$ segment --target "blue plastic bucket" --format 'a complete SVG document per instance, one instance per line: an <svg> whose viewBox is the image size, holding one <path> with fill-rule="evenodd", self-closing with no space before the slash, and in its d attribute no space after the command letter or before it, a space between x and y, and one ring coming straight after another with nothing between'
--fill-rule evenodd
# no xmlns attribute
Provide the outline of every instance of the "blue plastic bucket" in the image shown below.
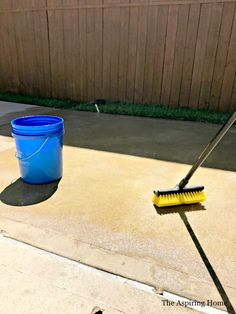
<svg viewBox="0 0 236 314"><path fill-rule="evenodd" d="M16 145L16 157L18 158L22 180L31 184L43 184L58 180L62 177L62 151L63 145L64 121L61 117L53 116L48 116L28 116L17 118L11 121L12 131L12 136L14 137Z"/></svg>

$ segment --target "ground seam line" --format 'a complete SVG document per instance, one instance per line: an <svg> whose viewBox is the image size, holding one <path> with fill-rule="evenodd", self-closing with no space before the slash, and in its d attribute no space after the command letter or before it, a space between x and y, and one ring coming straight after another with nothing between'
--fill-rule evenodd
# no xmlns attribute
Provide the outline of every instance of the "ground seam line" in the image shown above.
<svg viewBox="0 0 236 314"><path fill-rule="evenodd" d="M193 303L203 303L197 300L192 300L185 297L179 296L173 293L166 291L158 292L157 288L151 285L120 275L104 270L76 260L39 247L34 245L17 239L3 233L0 235L0 239L2 238L7 241L14 242L18 245L24 247L30 247L38 251L42 254L48 257L54 257L56 260L61 261L63 260L67 262L71 265L78 267L82 270L102 276L102 275L108 278L113 279L121 283L126 284L134 288L151 294L155 294L156 296L160 297L164 300L174 301L175 303L182 302L186 304L185 307L204 313L211 314L224 314L228 312L206 305L202 308L201 305L190 305Z"/></svg>

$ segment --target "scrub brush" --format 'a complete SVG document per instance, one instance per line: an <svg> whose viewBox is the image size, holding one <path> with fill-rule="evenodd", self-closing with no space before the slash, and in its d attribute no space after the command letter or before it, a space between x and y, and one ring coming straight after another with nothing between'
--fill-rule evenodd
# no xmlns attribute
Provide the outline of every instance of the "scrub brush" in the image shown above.
<svg viewBox="0 0 236 314"><path fill-rule="evenodd" d="M154 204L158 207L175 206L175 205L188 204L200 203L206 200L206 197L204 193L204 186L198 186L186 187L190 179L195 172L202 164L221 140L226 133L236 120L236 109L231 117L226 122L211 141L205 148L185 177L184 177L176 187L172 189L162 190L158 190L154 191L152 200Z"/></svg>

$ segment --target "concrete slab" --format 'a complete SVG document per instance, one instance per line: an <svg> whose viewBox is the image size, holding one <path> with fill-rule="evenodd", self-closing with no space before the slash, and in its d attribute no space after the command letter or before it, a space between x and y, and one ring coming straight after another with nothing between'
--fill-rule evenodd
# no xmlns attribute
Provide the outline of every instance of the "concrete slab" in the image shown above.
<svg viewBox="0 0 236 314"><path fill-rule="evenodd" d="M0 108L1 116L4 115L14 112L19 112L34 108L34 109L39 107L38 106L25 104L17 103L10 102L0 101Z"/></svg>
<svg viewBox="0 0 236 314"><path fill-rule="evenodd" d="M9 122L13 119L21 116L32 115L42 114L46 114L55 110L54 108L41 107L34 105L23 104L17 103L8 102L0 101L0 126L6 126L9 133L10 134ZM0 133L4 135L6 134Z"/></svg>
<svg viewBox="0 0 236 314"><path fill-rule="evenodd" d="M0 152L6 150L10 148L14 148L15 146L15 145L11 138L10 138L3 136L0 135Z"/></svg>
<svg viewBox="0 0 236 314"><path fill-rule="evenodd" d="M188 164L192 164L203 148L210 140L214 136L221 126L212 124L183 121L167 120L125 116L116 116L105 114L99 114L88 112L80 112L60 110L49 108L34 106L35 113L31 113L29 108L25 113L13 113L9 115L1 117L7 123L16 116L35 114L57 114L63 116L66 128L65 141L66 145L123 154ZM229 131L220 144L204 164L207 167L236 171L235 155L236 149L236 127L232 127ZM1 135L10 136L11 131L9 124L1 129ZM12 106L11 102L8 107ZM2 105L0 112L4 106Z"/></svg>
<svg viewBox="0 0 236 314"><path fill-rule="evenodd" d="M121 154L99 151L99 145L101 124L97 122L97 135L94 128L87 142L92 143L92 137L95 143L93 149L79 148L80 135L85 140L85 134L89 133L92 120L101 122L101 116L95 114L85 115L75 112L59 111L55 113L65 118L67 134L64 152L64 176L58 186L27 187L18 180L19 175L18 166L14 157L14 147L1 152L0 165L0 185L2 202L0 206L0 227L2 231L17 239L93 266L102 269L155 286L158 291L169 291L192 299L222 301L227 302L228 311L233 313L236 302L236 267L235 244L236 230L233 207L236 201L235 185L236 181L236 172L209 168L200 168L191 182L205 185L208 199L204 208L200 206L180 207L173 210L156 211L150 200L153 188L174 186L190 167L186 164L133 156L129 152ZM109 116L110 124L118 125L118 121L129 118L130 130L137 119L128 117ZM225 154L234 160L236 151L230 140L225 147ZM193 123L185 124L186 134L194 132ZM9 131L8 126L1 126L0 134L7 135ZM204 132L210 128L207 124L205 130L201 124L196 128ZM102 138L109 137L109 129L103 131ZM161 121L162 133L165 134L165 123ZM168 155L168 144L161 151ZM130 137L130 147L137 139ZM197 147L199 143L192 141L192 147ZM171 122L166 121L167 133ZM9 141L9 137L2 136L2 140ZM84 118L92 117L87 123ZM150 119L146 119L146 129ZM173 123L171 131L174 135L174 127ZM170 156L174 154L170 149ZM233 131L231 137L235 136Z"/></svg>
<svg viewBox="0 0 236 314"><path fill-rule="evenodd" d="M43 114L47 114L50 112L52 115L55 110L56 109L50 108L41 107L34 105L32 105L16 103L0 101L0 125L1 129L0 136L0 152L9 148L10 148L14 147L14 144L10 138L10 140L6 138L3 137L4 135L11 136L11 132L10 121L15 118L22 116L32 115Z"/></svg>
<svg viewBox="0 0 236 314"><path fill-rule="evenodd" d="M71 314L75 313L86 314L94 314L101 310L105 314L121 314L166 313L193 313L195 311L179 306L164 306L164 298L157 295L141 286L135 286L119 277L110 275L54 255L29 246L23 245L15 241L0 237L0 247L1 251L0 260L0 312L7 314L19 313L30 314L48 313L52 314L56 313Z"/></svg>
<svg viewBox="0 0 236 314"><path fill-rule="evenodd" d="M192 164L196 159L200 152L216 133L219 129L220 125L204 123L199 123L187 121L181 121L124 116L116 116L101 114L97 114L86 112L74 113L73 111L67 112L62 111L58 114L62 114L65 119L66 126L68 125L67 131L65 135L65 142L67 145L130 155L150 158L187 164ZM207 167L236 171L236 165L235 161L236 153L236 127L231 128L220 144L204 164Z"/></svg>

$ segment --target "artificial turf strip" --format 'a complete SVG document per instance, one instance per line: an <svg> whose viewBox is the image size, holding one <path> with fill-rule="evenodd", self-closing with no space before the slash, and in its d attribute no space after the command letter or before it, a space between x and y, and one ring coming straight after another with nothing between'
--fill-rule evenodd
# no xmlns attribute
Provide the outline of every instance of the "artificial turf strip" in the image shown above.
<svg viewBox="0 0 236 314"><path fill-rule="evenodd" d="M212 111L205 109L194 109L181 107L177 108L171 108L163 105L147 104L136 104L121 102L106 102L106 104L99 105L99 109L101 113L117 114L146 117L193 121L208 122L212 123L221 124L225 122L229 118L230 114ZM14 102L37 105L62 109L71 109L81 111L91 111L95 113L96 109L93 103L89 103L70 100L66 100L51 98L37 97L28 95L18 94L7 92L3 92L5 93L0 93L0 100L5 101Z"/></svg>

